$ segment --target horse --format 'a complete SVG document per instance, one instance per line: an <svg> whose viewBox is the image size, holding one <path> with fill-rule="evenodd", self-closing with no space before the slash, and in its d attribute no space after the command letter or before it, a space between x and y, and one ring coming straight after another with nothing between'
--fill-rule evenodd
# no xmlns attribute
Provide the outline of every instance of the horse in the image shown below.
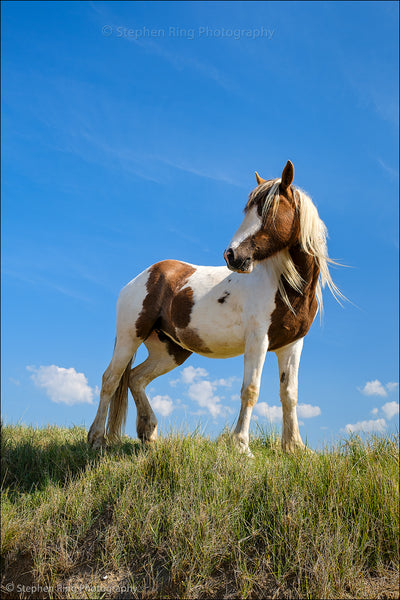
<svg viewBox="0 0 400 600"><path fill-rule="evenodd" d="M139 439L144 442L155 442L157 437L157 420L144 390L150 382L180 365L193 353L212 358L227 358L244 354L244 372L241 390L241 407L233 438L239 452L253 458L249 445L249 428L252 411L258 399L262 372L267 352L275 352L278 361L283 419L281 443L283 451L290 452L304 448L297 421L298 373L303 341L318 311L323 311L322 290L326 284L336 299L343 296L331 279L327 246L327 229L310 197L294 184L294 165L288 160L280 178L265 180L256 173L257 186L250 194L244 210L244 218L224 253L226 266L199 266L176 260L164 260L152 265L127 284L120 293L117 303L116 340L112 359L103 376L98 411L88 434L88 443L95 449L118 439L126 420L129 387L137 408L136 428ZM148 358L131 370L136 351L143 342L148 350ZM107 432L105 426L108 412Z"/></svg>

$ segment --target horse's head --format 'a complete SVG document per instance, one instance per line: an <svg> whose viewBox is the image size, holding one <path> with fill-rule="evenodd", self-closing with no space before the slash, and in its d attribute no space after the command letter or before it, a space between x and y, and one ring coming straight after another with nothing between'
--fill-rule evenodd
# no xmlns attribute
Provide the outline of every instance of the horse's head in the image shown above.
<svg viewBox="0 0 400 600"><path fill-rule="evenodd" d="M236 232L224 254L228 268L235 272L250 273L253 269L255 263L268 258L285 248L289 248L299 242L300 226L299 216L296 206L292 184L294 176L294 168L292 163L288 161L282 173L281 179L267 181L256 175L258 185L251 193L244 211L245 215L242 223Z"/></svg>

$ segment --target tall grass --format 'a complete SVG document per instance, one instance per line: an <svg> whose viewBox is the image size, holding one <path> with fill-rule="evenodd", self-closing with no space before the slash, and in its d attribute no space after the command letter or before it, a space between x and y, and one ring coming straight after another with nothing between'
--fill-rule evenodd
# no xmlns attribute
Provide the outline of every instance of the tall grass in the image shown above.
<svg viewBox="0 0 400 600"><path fill-rule="evenodd" d="M84 429L35 429L19 426L4 426L2 436L2 498L1 547L4 594L14 586L8 597L97 598L396 598L399 551L398 472L398 446L396 437L349 438L335 449L318 454L301 453L289 456L281 453L275 438L261 433L252 443L255 461L238 455L225 434L215 442L199 435L187 436L170 435L148 448L126 438L118 445L98 454L87 447Z"/></svg>

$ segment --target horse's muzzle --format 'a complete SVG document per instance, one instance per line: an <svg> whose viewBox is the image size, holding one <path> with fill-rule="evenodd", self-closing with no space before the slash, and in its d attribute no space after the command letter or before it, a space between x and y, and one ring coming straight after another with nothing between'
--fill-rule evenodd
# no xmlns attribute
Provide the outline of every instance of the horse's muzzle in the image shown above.
<svg viewBox="0 0 400 600"><path fill-rule="evenodd" d="M250 273L252 270L252 261L249 257L244 259L238 256L236 256L234 251L231 247L224 251L224 258L229 269L235 272L244 273Z"/></svg>

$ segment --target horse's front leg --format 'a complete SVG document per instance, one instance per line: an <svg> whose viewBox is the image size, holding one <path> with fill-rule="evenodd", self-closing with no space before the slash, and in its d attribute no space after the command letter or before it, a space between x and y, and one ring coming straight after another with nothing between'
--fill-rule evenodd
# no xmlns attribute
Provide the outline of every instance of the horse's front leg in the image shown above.
<svg viewBox="0 0 400 600"><path fill-rule="evenodd" d="M283 415L282 424L282 449L287 452L292 452L297 449L304 447L300 434L298 424L296 407L298 398L298 374L299 366L303 344L303 338L276 351L279 366L280 386L280 395Z"/></svg>
<svg viewBox="0 0 400 600"><path fill-rule="evenodd" d="M244 359L244 376L241 391L241 408L238 420L233 436L235 442L238 447L240 452L253 459L253 455L249 448L249 429L252 411L258 399L262 372L266 354L268 349L268 339L267 334L263 335L259 332L252 332L246 339Z"/></svg>

